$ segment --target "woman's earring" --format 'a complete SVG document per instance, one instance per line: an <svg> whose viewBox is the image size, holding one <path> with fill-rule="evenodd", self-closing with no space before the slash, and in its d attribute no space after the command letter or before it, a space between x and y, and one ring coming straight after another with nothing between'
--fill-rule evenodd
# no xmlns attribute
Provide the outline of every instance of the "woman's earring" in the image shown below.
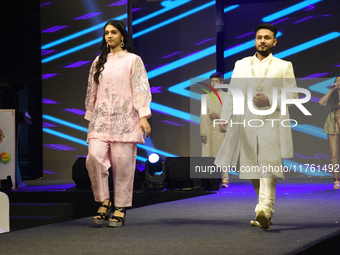
<svg viewBox="0 0 340 255"><path fill-rule="evenodd" d="M123 39L122 37L121 41L121 45L119 45L123 48L125 44L124 45Z"/></svg>
<svg viewBox="0 0 340 255"><path fill-rule="evenodd" d="M107 48L109 48L109 45L107 43Z"/></svg>

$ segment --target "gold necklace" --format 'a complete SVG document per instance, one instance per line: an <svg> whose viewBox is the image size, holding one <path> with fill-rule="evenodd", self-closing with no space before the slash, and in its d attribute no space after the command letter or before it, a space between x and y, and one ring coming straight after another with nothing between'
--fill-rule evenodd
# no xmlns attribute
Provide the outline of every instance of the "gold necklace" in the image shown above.
<svg viewBox="0 0 340 255"><path fill-rule="evenodd" d="M268 74L270 68L273 61L272 58L269 61L265 70L264 71L264 75L261 80L255 76L254 63L254 57L252 57L251 60L251 70L252 76L254 79L256 84L255 86L255 90L258 92L262 92L264 88L263 82L266 77Z"/></svg>

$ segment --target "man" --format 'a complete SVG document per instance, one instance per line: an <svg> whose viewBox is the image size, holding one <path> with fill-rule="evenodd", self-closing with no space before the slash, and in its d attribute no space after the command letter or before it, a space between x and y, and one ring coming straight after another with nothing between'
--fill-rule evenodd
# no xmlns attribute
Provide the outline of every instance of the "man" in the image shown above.
<svg viewBox="0 0 340 255"><path fill-rule="evenodd" d="M255 208L256 216L256 221L251 221L251 226L258 226L267 230L272 223L271 219L274 211L275 195L277 177L284 178L282 164L282 159L292 157L293 151L291 129L289 125L282 126L282 119L289 119L288 107L286 111L286 115L282 115L280 107L281 87L296 87L295 79L292 64L274 57L271 52L273 47L277 44L276 34L278 30L271 24L262 24L255 28L255 42L256 52L254 56L244 58L236 62L230 85L237 86L243 93L245 101L244 115L233 115L232 92L229 90L223 102L223 107L221 115L221 120L228 120L227 124L220 125L220 131L225 132L229 129L214 164L221 166L235 166L239 159L240 169L240 178L251 179L258 198L258 203ZM255 110L271 110L273 106L275 110L273 113L266 115L254 114ZM298 98L297 93L286 93L286 98ZM253 105L248 106L248 97L252 98ZM276 89L278 103L272 96Z"/></svg>
<svg viewBox="0 0 340 255"><path fill-rule="evenodd" d="M224 134L220 132L218 126L213 126L213 121L221 116L222 107L218 98L215 93L210 93L214 96L214 101L209 95L202 95L202 97L207 97L206 104L207 102L207 112L205 116L201 114L200 119L200 132L202 144L202 157L216 157L222 144L224 138ZM214 89L216 84L223 84L223 75L217 71L210 76L210 84ZM222 188L228 187L228 172L223 173L222 184ZM215 89L219 96L222 102L226 94L227 93L217 88Z"/></svg>

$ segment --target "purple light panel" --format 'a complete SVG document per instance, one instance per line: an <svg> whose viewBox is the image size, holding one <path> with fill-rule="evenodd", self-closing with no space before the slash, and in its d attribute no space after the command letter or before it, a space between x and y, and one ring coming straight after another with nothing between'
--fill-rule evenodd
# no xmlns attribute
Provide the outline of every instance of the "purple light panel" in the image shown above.
<svg viewBox="0 0 340 255"><path fill-rule="evenodd" d="M80 17L74 19L77 20L82 19L83 20L93 17L102 13L103 12L98 12L94 13L90 12L92 13L89 13Z"/></svg>
<svg viewBox="0 0 340 255"><path fill-rule="evenodd" d="M63 110L70 112L74 114L81 115L85 115L86 112L84 110L76 109L63 109Z"/></svg>
<svg viewBox="0 0 340 255"><path fill-rule="evenodd" d="M317 78L324 75L329 74L327 72L325 73L316 73L314 74L301 79L301 80L312 79Z"/></svg>
<svg viewBox="0 0 340 255"><path fill-rule="evenodd" d="M70 65L63 67L66 68L73 68L78 67L87 63L92 62L90 61L81 61L74 63Z"/></svg>
<svg viewBox="0 0 340 255"><path fill-rule="evenodd" d="M58 151L62 150L65 151L72 150L76 150L73 148L69 147L65 145L59 144L44 144L44 146L55 150L60 150Z"/></svg>
<svg viewBox="0 0 340 255"><path fill-rule="evenodd" d="M315 159L330 159L330 156L325 154L319 153L315 155L314 158Z"/></svg>
<svg viewBox="0 0 340 255"><path fill-rule="evenodd" d="M164 59L174 55L180 53L180 51L173 53L162 58Z"/></svg>
<svg viewBox="0 0 340 255"><path fill-rule="evenodd" d="M68 26L66 25L64 26L56 26L43 31L41 32L44 33L51 33L57 31L66 27Z"/></svg>
<svg viewBox="0 0 340 255"><path fill-rule="evenodd" d="M310 18L314 16L310 16L308 17L307 17L298 21L294 22L294 24L301 22Z"/></svg>
<svg viewBox="0 0 340 255"><path fill-rule="evenodd" d="M285 18L283 19L273 23L270 23L273 25L281 22L290 18Z"/></svg>
<svg viewBox="0 0 340 255"><path fill-rule="evenodd" d="M54 76L58 74L55 73L51 73L53 74L46 74L42 75L42 79L46 79Z"/></svg>
<svg viewBox="0 0 340 255"><path fill-rule="evenodd" d="M150 87L151 94L152 93L162 93L161 89L163 88L161 87Z"/></svg>
<svg viewBox="0 0 340 255"><path fill-rule="evenodd" d="M47 2L42 4L41 3L40 7L50 4L50 2Z"/></svg>
<svg viewBox="0 0 340 255"><path fill-rule="evenodd" d="M132 8L132 12L134 12L142 8Z"/></svg>
<svg viewBox="0 0 340 255"><path fill-rule="evenodd" d="M43 122L42 125L43 123L43 127L57 127L54 125L49 123Z"/></svg>
<svg viewBox="0 0 340 255"><path fill-rule="evenodd" d="M42 50L41 52L41 56L46 55L55 51L56 50Z"/></svg>
<svg viewBox="0 0 340 255"><path fill-rule="evenodd" d="M138 169L141 173L144 169L145 171L145 164L136 164L136 169Z"/></svg>
<svg viewBox="0 0 340 255"><path fill-rule="evenodd" d="M57 104L57 102L53 101L48 99L42 98L42 103L47 104Z"/></svg>
<svg viewBox="0 0 340 255"><path fill-rule="evenodd" d="M314 9L314 6L310 5L310 6L305 7L309 9L304 10L307 11Z"/></svg>
<svg viewBox="0 0 340 255"><path fill-rule="evenodd" d="M315 102L319 102L320 99L316 97L311 97L310 101Z"/></svg>
<svg viewBox="0 0 340 255"><path fill-rule="evenodd" d="M236 38L238 39L242 38L246 36L254 33L254 31L252 32L250 32L243 35L239 37Z"/></svg>
<svg viewBox="0 0 340 255"><path fill-rule="evenodd" d="M122 0L120 1L119 1L113 4L109 5L110 6L119 6L123 5L127 3L127 0Z"/></svg>
<svg viewBox="0 0 340 255"><path fill-rule="evenodd" d="M300 158L307 159L311 159L311 157L303 155L303 154L296 153L292 153L294 154L294 159L295 157Z"/></svg>
<svg viewBox="0 0 340 255"><path fill-rule="evenodd" d="M165 120L161 121L172 125L178 126L182 126L180 124L173 122Z"/></svg>
<svg viewBox="0 0 340 255"><path fill-rule="evenodd" d="M215 38L210 38L208 39L207 39L203 41L196 44L194 45L199 45L211 40Z"/></svg>

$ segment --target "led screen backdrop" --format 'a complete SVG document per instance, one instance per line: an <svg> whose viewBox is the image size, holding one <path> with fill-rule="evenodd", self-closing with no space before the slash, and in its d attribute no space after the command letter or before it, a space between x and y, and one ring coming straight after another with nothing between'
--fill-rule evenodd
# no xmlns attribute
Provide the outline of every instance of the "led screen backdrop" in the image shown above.
<svg viewBox="0 0 340 255"><path fill-rule="evenodd" d="M126 25L126 1L113 1L103 0L99 1L85 0L59 0L55 1L41 1L42 53L43 121L43 138L44 178L61 179L71 179L72 166L78 156L83 156L87 154L86 133L88 124L84 117L84 104L89 70L92 62L100 52L99 47L103 32L103 26L109 19L121 19Z"/></svg>
<svg viewBox="0 0 340 255"><path fill-rule="evenodd" d="M132 3L133 44L137 54L143 59L148 75L153 97L151 106L153 115L150 121L152 128L152 139L147 139L146 144L139 146L138 157L139 162L144 161L150 151L157 151L162 157L200 155L199 118L197 111L191 115L190 101L199 106L199 97L190 98L190 78L207 77L216 70L215 9L215 1L201 0L179 0L177 1L153 1L142 3ZM71 170L77 156L87 155L87 146L85 142L88 123L83 118L88 71L93 60L100 52L99 47L102 34L103 23L110 19L120 19L126 24L127 1L56 0L51 2L41 0L43 88L44 154L44 178L67 179L71 178ZM300 162L321 158L328 160L328 146L325 134L321 131L328 109L319 106L318 101L326 91L326 86L331 84L336 74L340 73L339 42L339 8L335 1L307 1L300 0L250 4L237 4L232 1L225 1L224 8L224 68L225 78L230 77L235 61L254 54L254 27L258 24L268 22L276 25L280 32L277 45L274 49L274 55L293 62L296 77L306 80L298 84L312 91L312 100L305 106L312 112L312 117L305 117L296 109L292 109L292 118L299 120L301 129L293 130L295 157L292 161ZM190 150L190 141L196 142L194 151ZM194 128L195 132L190 132L190 126Z"/></svg>
<svg viewBox="0 0 340 255"><path fill-rule="evenodd" d="M96 55L100 53L99 48L104 22L110 19L119 19L126 23L126 14L127 6L126 1L82 1L65 1L41 2L42 30L43 99L44 143L44 178L67 179L71 178L71 170L77 156L83 156L87 154L86 135L88 121L83 120L84 110L84 102L89 68ZM215 5L214 1L190 0L179 1L162 1L138 4L133 4L133 43L137 54L142 57L147 70L153 96L152 108L153 116L150 120L152 127L152 139L147 139L146 145L139 145L138 155L137 159L141 162L145 161L149 151L156 151L164 157L171 156L189 156L189 128L190 122L188 98L168 90L172 87L178 85L194 76L199 75L215 68ZM209 55L203 50L209 48Z"/></svg>
<svg viewBox="0 0 340 255"><path fill-rule="evenodd" d="M233 5L237 7L231 12L225 14L224 19L225 35L224 39L225 47L224 57L225 77L230 77L236 61L244 57L253 55L255 51L253 40L255 36L254 29L259 23L273 23L278 29L278 43L273 49L273 56L292 62L298 86L310 90L312 98L305 106L313 116L305 116L295 107L290 107L291 118L297 120L299 124L293 129L294 158L285 161L286 165L293 163L302 164L307 163L311 164L330 163L327 136L322 130L330 107L321 107L317 101L328 91L327 87L333 83L335 76L340 75L340 53L338 49L340 41L339 17L340 6L336 1L305 0L307 1L282 1L241 5ZM309 170L308 175L314 175ZM224 1L228 8L228 1ZM328 172L327 176L331 176Z"/></svg>

